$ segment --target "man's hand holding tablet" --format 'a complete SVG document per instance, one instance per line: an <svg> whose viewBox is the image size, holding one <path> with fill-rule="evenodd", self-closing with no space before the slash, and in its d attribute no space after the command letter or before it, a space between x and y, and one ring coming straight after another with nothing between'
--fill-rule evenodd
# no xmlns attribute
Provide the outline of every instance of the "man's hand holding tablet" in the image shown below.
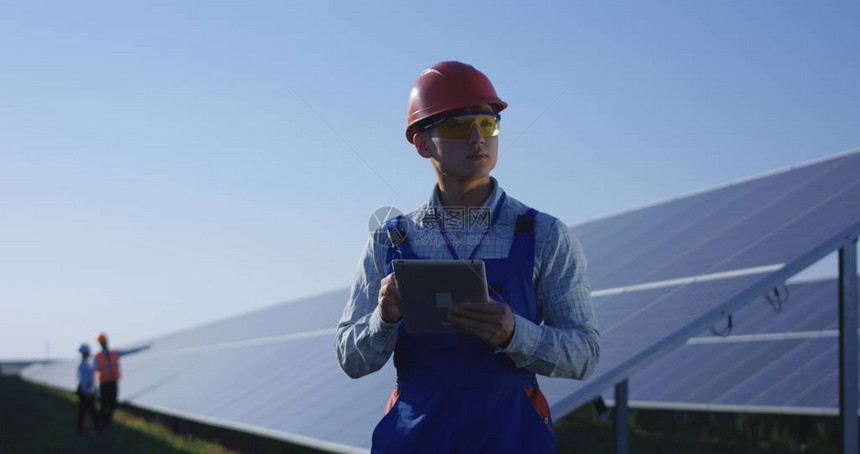
<svg viewBox="0 0 860 454"><path fill-rule="evenodd" d="M383 320L388 323L394 323L400 320L402 317L400 306L400 294L393 272L383 278L381 282L378 299L378 305L380 310L380 314Z"/></svg>
<svg viewBox="0 0 860 454"><path fill-rule="evenodd" d="M490 299L490 302L464 302L448 309L447 319L490 344L504 348L508 345L513 336L515 328L515 319L509 305Z"/></svg>
<svg viewBox="0 0 860 454"><path fill-rule="evenodd" d="M486 280L484 261L460 260L393 260L396 284L392 285L388 277L383 278L379 301L384 321L389 321L399 314L403 316L406 330L411 333L456 333L473 332L486 340L491 339L501 344L508 340L514 322L512 314L506 320L505 313L511 310L497 301L490 301ZM463 308L453 312L449 309L464 304Z"/></svg>

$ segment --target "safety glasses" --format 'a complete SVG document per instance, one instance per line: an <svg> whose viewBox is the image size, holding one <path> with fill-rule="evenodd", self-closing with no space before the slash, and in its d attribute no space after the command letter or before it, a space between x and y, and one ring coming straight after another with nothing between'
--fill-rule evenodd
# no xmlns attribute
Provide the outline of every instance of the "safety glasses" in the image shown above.
<svg viewBox="0 0 860 454"><path fill-rule="evenodd" d="M483 137L493 137L499 134L500 115L492 113L482 112L465 112L441 118L429 124L422 128L422 132L435 127L439 137L450 139L468 139L474 127L477 127Z"/></svg>

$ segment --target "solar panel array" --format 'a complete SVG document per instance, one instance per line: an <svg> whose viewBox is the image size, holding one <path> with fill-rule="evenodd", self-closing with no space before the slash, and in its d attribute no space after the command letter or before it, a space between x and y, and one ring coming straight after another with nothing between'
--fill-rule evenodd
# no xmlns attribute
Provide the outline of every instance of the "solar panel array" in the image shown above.
<svg viewBox="0 0 860 454"><path fill-rule="evenodd" d="M860 231L860 153L855 151L828 159L754 178L573 227L583 244L588 257L595 309L603 333L601 361L593 378L583 383L554 379L543 380L542 384L555 414L565 414L583 404L609 387L719 320L721 312L736 310L839 247Z"/></svg>
<svg viewBox="0 0 860 454"><path fill-rule="evenodd" d="M726 320L688 340L684 345L637 372L630 379L630 406L641 408L803 414L839 414L838 382L839 364L838 337L838 282L833 279L786 286L780 296L762 297L734 313L731 332L726 338L714 334L723 332L727 326ZM607 391L603 396L610 404L614 397Z"/></svg>
<svg viewBox="0 0 860 454"><path fill-rule="evenodd" d="M147 409L329 450L343 452L364 452L369 444L374 422L380 418L394 381L393 367L389 366L365 380L352 380L339 370L333 351L334 327L341 314L348 292L344 289L313 297L302 299L152 340L152 346L149 350L121 358L122 378L119 387L120 399ZM25 371L25 378L70 390L74 389L74 363L63 362L45 366L36 366Z"/></svg>
<svg viewBox="0 0 860 454"><path fill-rule="evenodd" d="M595 311L603 334L601 360L593 376L585 382L541 377L540 381L555 417L563 416L719 320L721 311L735 311L860 233L860 153L852 152L814 163L739 182L574 226L588 256ZM394 371L390 363L378 373L353 381L340 372L333 355L333 330L348 295L345 289L156 339L151 350L123 359L124 378L120 386L121 398L143 407L336 451L367 451L373 427L384 412L385 401L394 384ZM27 378L72 389L74 364L66 363L27 370Z"/></svg>

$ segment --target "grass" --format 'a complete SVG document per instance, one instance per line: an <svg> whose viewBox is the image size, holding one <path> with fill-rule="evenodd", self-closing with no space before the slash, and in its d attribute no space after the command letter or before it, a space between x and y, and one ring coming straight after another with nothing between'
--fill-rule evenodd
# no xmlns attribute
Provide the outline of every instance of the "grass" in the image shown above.
<svg viewBox="0 0 860 454"><path fill-rule="evenodd" d="M86 419L84 433L80 435L76 432L77 410L77 398L75 394L28 383L16 377L2 376L0 380L0 451L5 454L105 453L176 454L240 454L240 452L223 447L217 440L207 440L194 436L175 433L162 422L149 420L121 408L115 412L111 426L103 430L95 430L90 419ZM253 452L290 452L289 450L259 449L255 445ZM300 448L300 452L309 452Z"/></svg>
<svg viewBox="0 0 860 454"><path fill-rule="evenodd" d="M630 410L629 420L629 451L638 454L686 453L705 454L722 454L797 453L836 454L841 452L838 418L783 415L763 415L697 412L685 412L665 410ZM555 423L560 453L612 453L614 441L614 429L611 417L605 420L598 419L590 406L585 406Z"/></svg>
<svg viewBox="0 0 860 454"><path fill-rule="evenodd" d="M161 453L238 454L254 452L264 454L317 452L283 442L196 424L129 408L120 408L114 415L114 423L105 430L95 431L90 420L86 421L84 435L76 433L77 398L74 394L28 383L16 377L0 376L0 453ZM640 454L687 453L703 454L839 453L839 418L765 415L742 415L714 413L630 410L629 452ZM555 422L556 432L560 453L605 454L613 452L614 431L611 419L599 419L588 405Z"/></svg>

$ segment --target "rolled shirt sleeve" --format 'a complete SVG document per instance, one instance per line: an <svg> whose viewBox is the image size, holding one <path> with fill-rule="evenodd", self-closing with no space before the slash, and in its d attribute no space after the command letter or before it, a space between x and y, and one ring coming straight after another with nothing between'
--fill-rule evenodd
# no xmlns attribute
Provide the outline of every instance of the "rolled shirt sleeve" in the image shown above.
<svg viewBox="0 0 860 454"><path fill-rule="evenodd" d="M387 246L377 243L372 237L368 241L362 254L358 268L350 290L350 296L338 325L335 340L335 348L339 364L343 371L352 378L357 378L381 369L391 356L397 341L398 328L401 322L389 323L383 320L378 309L377 300L381 280L384 276L383 264Z"/></svg>
<svg viewBox="0 0 860 454"><path fill-rule="evenodd" d="M518 367L526 368L537 374L583 380L591 375L599 359L599 334L590 297L591 291L586 275L586 260L582 247L570 228L557 219L547 216L550 220L544 234L537 235L536 250L536 299L543 318L543 323L539 325L517 315L515 332L508 346L501 350L511 358Z"/></svg>

